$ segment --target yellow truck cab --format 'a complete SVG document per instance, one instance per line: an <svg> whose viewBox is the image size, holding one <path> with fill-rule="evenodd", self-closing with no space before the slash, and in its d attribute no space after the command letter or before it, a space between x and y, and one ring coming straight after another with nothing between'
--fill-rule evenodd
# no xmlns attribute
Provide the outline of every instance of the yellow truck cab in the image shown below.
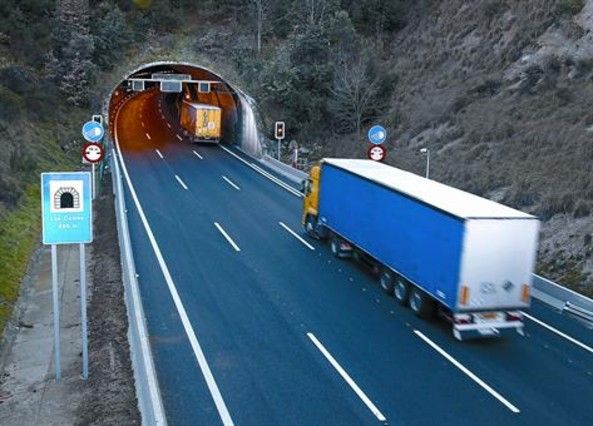
<svg viewBox="0 0 593 426"><path fill-rule="evenodd" d="M320 173L321 169L320 165L316 165L311 168L308 180L305 183L305 195L303 203L303 208L302 223L308 234L315 237L319 237L318 232L319 230L317 224L318 211L319 205L319 193Z"/></svg>

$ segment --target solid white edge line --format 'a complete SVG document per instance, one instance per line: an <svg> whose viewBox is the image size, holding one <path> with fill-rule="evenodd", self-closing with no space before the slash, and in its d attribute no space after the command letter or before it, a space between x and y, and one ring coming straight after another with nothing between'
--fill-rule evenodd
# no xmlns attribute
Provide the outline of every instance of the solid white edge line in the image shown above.
<svg viewBox="0 0 593 426"><path fill-rule="evenodd" d="M147 138L150 140L151 140L151 135L150 137L149 133L145 132L147 133L145 133Z"/></svg>
<svg viewBox="0 0 593 426"><path fill-rule="evenodd" d="M176 179L185 190L188 190L188 187L187 186L181 179L178 175L175 175L175 177Z"/></svg>
<svg viewBox="0 0 593 426"><path fill-rule="evenodd" d="M201 160L203 160L203 158L199 153L194 150L191 151Z"/></svg>
<svg viewBox="0 0 593 426"><path fill-rule="evenodd" d="M348 374L338 363L335 359L317 338L313 333L309 332L306 334L317 348L352 389L380 422L385 422L386 418Z"/></svg>
<svg viewBox="0 0 593 426"><path fill-rule="evenodd" d="M177 139L181 141L182 141L182 137L180 135L176 135Z"/></svg>
<svg viewBox="0 0 593 426"><path fill-rule="evenodd" d="M451 363L471 379L503 404L514 413L520 413L519 409L496 391L450 355L439 346L421 332L418 330L413 330L415 334Z"/></svg>
<svg viewBox="0 0 593 426"><path fill-rule="evenodd" d="M314 247L305 240L285 224L282 222L278 222L281 227L282 227L297 239L307 247L311 250L315 250L315 247Z"/></svg>
<svg viewBox="0 0 593 426"><path fill-rule="evenodd" d="M143 353L142 359L144 367L144 371L147 375L148 386L155 420L158 424L167 425L162 399L155 368L154 360L150 346L149 339L144 312L138 286L135 270L131 265L134 265L128 225L124 207L123 182L121 182L120 165L120 160L113 149L113 163L116 170L115 172L120 181L115 184L119 187L116 199L119 206L120 224L123 235L122 237L123 243L122 251L129 266L127 269L130 286L130 295L133 300L134 311L129 314L135 318L140 346Z"/></svg>
<svg viewBox="0 0 593 426"><path fill-rule="evenodd" d="M240 191L240 188L234 183L229 179L226 176L222 175L223 180L224 180L235 189Z"/></svg>
<svg viewBox="0 0 593 426"><path fill-rule="evenodd" d="M303 194L298 191L275 177L259 167L253 164L251 164L227 148L222 145L218 146L231 155L251 168L269 179L281 187L294 195L299 197L303 197Z"/></svg>
<svg viewBox="0 0 593 426"><path fill-rule="evenodd" d="M165 158L163 156L159 149L155 149L155 151L160 158L163 159Z"/></svg>
<svg viewBox="0 0 593 426"><path fill-rule="evenodd" d="M536 318L530 315L525 312L521 311L522 315L523 315L532 321L536 323L562 337L574 344L591 353L593 353L593 348L592 348L572 337L551 326Z"/></svg>
<svg viewBox="0 0 593 426"><path fill-rule="evenodd" d="M238 246L233 240L222 227L218 222L214 222L214 225L234 249L235 251L240 252L241 250Z"/></svg>
<svg viewBox="0 0 593 426"><path fill-rule="evenodd" d="M122 108L120 108L115 119L115 141L125 179L150 242L168 287L170 293L195 356L216 406L222 421L225 426L232 426L234 423L227 408L198 340L177 290L167 265L141 205L133 185L130 178L119 146L117 133L117 119Z"/></svg>

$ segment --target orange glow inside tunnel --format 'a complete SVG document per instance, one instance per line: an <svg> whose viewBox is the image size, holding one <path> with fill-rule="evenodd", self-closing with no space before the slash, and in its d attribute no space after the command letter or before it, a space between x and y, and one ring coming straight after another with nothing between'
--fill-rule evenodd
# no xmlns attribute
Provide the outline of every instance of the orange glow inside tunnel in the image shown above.
<svg viewBox="0 0 593 426"><path fill-rule="evenodd" d="M183 101L214 106L221 108L221 136L220 143L233 144L239 136L241 121L241 104L238 93L216 74L197 66L170 64L148 66L132 73L112 91L109 103L109 128L112 138L117 130L122 150L131 151L142 151L187 139L188 131L180 124L180 106ZM210 86L210 92L201 93L198 89L198 85L194 83L183 83L182 93L161 93L158 82L146 82L144 91L132 91L127 79L136 78L149 78L155 73L164 74L186 74L191 76L192 80L203 80L219 82Z"/></svg>

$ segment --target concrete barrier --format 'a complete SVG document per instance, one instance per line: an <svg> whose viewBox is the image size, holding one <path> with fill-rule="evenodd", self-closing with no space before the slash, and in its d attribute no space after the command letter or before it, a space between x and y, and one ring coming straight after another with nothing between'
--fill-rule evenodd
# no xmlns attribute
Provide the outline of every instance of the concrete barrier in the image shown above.
<svg viewBox="0 0 593 426"><path fill-rule="evenodd" d="M143 425L163 425L167 424L153 360L137 278L130 240L124 190L118 158L115 150L111 150L110 163L112 174L113 191L115 199L116 218L120 251L122 274L128 318L128 337L138 403Z"/></svg>

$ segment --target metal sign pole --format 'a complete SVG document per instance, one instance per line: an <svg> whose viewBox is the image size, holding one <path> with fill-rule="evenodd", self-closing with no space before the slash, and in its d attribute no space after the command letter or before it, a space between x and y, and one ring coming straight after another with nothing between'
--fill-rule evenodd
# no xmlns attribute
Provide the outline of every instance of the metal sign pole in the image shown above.
<svg viewBox="0 0 593 426"><path fill-rule="evenodd" d="M91 183L92 191L92 199L95 199L95 163L92 163Z"/></svg>
<svg viewBox="0 0 593 426"><path fill-rule="evenodd" d="M81 311L81 323L82 345L82 360L83 358L82 376L84 380L88 380L88 339L87 316L87 293L85 251L85 244L79 244L80 260L80 289Z"/></svg>
<svg viewBox="0 0 593 426"><path fill-rule="evenodd" d="M279 162L281 159L280 153L281 145L281 140L279 139L277 139L278 148L277 149L277 158Z"/></svg>
<svg viewBox="0 0 593 426"><path fill-rule="evenodd" d="M61 379L61 365L60 342L60 324L59 295L58 277L57 254L57 246L53 243L51 246L52 282L53 310L54 340L54 357L56 382L59 383Z"/></svg>

